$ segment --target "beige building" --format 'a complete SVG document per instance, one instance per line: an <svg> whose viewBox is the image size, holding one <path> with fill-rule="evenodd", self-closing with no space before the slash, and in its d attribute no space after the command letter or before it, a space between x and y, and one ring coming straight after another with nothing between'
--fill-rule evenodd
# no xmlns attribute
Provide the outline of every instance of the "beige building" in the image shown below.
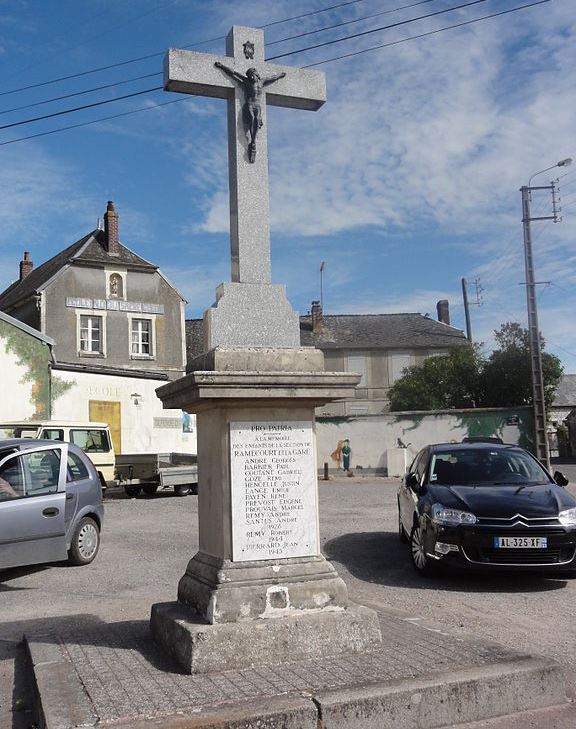
<svg viewBox="0 0 576 729"><path fill-rule="evenodd" d="M468 341L462 331L449 325L448 301L442 301L437 303L439 321L417 313L385 314L357 314L323 315L319 302L313 302L311 313L300 317L301 346L316 347L324 352L326 370L355 372L361 374L361 380L354 399L328 405L318 411L318 415L371 415L389 412L388 391L406 367L418 364L428 357L446 353L451 347L468 345ZM202 351L202 320L186 320L187 356L189 362Z"/></svg>

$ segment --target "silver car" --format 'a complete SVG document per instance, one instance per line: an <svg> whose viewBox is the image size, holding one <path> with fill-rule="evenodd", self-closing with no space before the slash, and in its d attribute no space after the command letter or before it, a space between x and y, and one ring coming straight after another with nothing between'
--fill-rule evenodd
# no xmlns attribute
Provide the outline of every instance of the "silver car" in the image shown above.
<svg viewBox="0 0 576 729"><path fill-rule="evenodd" d="M73 564L82 565L91 563L98 552L104 513L100 480L92 462L80 448L72 444L47 440L13 439L0 441L0 569L67 560Z"/></svg>

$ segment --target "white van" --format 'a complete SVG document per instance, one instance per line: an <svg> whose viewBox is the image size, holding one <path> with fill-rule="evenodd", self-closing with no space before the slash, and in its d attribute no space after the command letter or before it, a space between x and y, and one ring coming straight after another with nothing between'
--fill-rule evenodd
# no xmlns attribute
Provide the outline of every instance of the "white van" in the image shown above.
<svg viewBox="0 0 576 729"><path fill-rule="evenodd" d="M106 483L115 481L115 453L108 424L95 422L49 421L35 420L6 423L0 423L0 439L22 438L43 439L73 443L85 451L93 463L99 475L103 488L106 488Z"/></svg>

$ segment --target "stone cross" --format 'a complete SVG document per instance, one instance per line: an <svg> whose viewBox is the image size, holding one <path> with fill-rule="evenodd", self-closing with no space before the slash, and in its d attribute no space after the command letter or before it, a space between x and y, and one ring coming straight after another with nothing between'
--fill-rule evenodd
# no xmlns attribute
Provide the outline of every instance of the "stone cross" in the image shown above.
<svg viewBox="0 0 576 729"><path fill-rule="evenodd" d="M266 123L266 104L316 111L326 100L325 75L321 72L275 65L264 62L264 36L262 30L234 25L226 39L226 56L198 53L176 49L169 49L164 63L164 89L170 91L228 99L228 137L232 282L267 284L271 282L270 259L268 171ZM256 109L247 84L244 80L251 69L255 69L262 82L262 104Z"/></svg>

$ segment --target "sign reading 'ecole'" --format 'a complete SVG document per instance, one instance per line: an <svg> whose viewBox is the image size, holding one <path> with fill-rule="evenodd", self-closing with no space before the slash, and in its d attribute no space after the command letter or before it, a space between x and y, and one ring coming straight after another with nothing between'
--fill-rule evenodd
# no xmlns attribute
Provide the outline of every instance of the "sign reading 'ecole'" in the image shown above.
<svg viewBox="0 0 576 729"><path fill-rule="evenodd" d="M233 530L233 561L274 559L314 555L318 553L316 469L312 423L307 421L263 422L230 422L230 441Z"/></svg>

